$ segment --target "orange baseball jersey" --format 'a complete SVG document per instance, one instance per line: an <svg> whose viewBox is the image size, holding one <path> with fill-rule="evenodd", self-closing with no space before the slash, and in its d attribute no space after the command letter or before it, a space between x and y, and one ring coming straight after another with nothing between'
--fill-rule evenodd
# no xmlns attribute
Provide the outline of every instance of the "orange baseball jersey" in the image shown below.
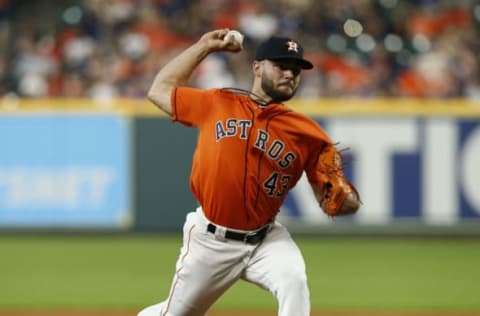
<svg viewBox="0 0 480 316"><path fill-rule="evenodd" d="M293 111L282 104L270 104L266 107L260 107L246 95L235 93L225 89L202 90L186 87L176 87L171 94L172 120L191 126L199 128L197 146L194 153L190 182L191 189L209 220L219 225L239 230L254 230L274 220L288 192L297 182L305 169L310 182L320 183L319 175L316 171L319 153L327 143L332 143L328 136L319 125L307 116Z"/></svg>

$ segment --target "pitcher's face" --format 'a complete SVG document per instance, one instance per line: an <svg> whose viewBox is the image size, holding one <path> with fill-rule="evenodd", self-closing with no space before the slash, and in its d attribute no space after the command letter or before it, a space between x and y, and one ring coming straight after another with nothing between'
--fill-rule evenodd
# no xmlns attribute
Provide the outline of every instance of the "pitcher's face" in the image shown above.
<svg viewBox="0 0 480 316"><path fill-rule="evenodd" d="M262 62L261 83L261 87L265 93L267 95L271 97L273 102L281 103L282 102L291 99L295 94L299 85L301 68L295 61L287 60L263 60Z"/></svg>

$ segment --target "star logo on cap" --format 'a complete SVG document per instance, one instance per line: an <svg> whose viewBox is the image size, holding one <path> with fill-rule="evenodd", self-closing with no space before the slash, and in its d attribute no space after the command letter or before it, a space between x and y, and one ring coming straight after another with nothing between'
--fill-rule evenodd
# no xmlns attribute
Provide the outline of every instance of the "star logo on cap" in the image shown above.
<svg viewBox="0 0 480 316"><path fill-rule="evenodd" d="M288 47L288 51L293 51L298 52L299 46L298 48L298 44L292 40L291 40L286 43Z"/></svg>

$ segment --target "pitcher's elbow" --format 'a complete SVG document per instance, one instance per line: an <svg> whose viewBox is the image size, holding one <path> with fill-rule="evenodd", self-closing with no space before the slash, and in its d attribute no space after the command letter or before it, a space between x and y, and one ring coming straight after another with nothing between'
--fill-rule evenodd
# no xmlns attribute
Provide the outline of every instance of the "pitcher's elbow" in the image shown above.
<svg viewBox="0 0 480 316"><path fill-rule="evenodd" d="M154 104L158 106L158 98L157 93L156 93L151 90L149 90L147 95L147 99Z"/></svg>

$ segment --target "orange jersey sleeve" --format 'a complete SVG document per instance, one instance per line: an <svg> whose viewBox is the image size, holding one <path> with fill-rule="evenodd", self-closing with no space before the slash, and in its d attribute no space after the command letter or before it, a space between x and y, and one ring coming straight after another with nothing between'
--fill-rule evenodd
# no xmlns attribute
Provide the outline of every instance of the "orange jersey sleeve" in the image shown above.
<svg viewBox="0 0 480 316"><path fill-rule="evenodd" d="M172 120L177 121L188 126L199 126L204 119L208 117L209 113L212 108L212 94L207 91L188 87L177 87L171 92L172 116ZM181 90L181 94L177 92Z"/></svg>
<svg viewBox="0 0 480 316"><path fill-rule="evenodd" d="M213 90L199 90L190 88L178 87L172 96L172 119L187 125L199 127L199 134L193 160L190 182L191 190L201 205L208 219L220 225L236 229L251 230L260 227L273 220L277 214L288 192L296 184L305 169L310 180L315 180L316 175L315 168L319 152L326 143L331 143L330 139L316 122L304 115L294 112L282 104L272 104L262 109L247 96L219 89Z"/></svg>

